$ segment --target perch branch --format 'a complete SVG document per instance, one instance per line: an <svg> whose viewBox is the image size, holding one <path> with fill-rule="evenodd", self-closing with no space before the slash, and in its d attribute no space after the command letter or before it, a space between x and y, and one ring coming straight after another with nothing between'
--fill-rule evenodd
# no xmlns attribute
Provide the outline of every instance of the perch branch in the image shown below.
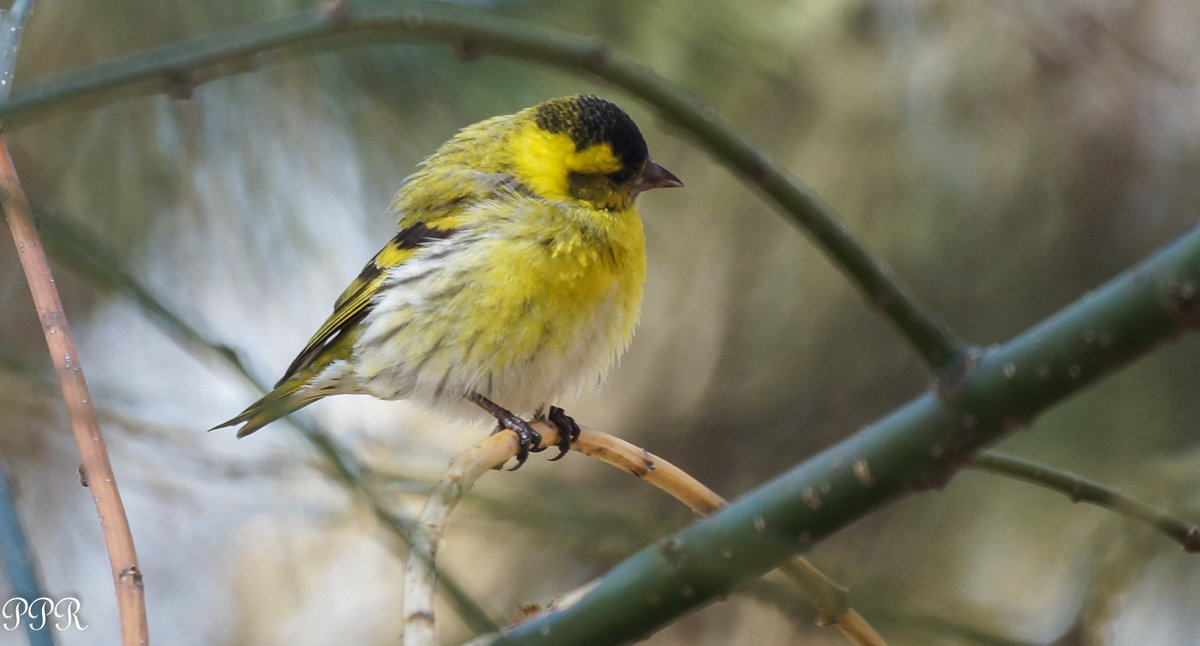
<svg viewBox="0 0 1200 646"><path fill-rule="evenodd" d="M499 433L490 436L456 458L431 492L412 536L409 559L406 564L404 601L405 643L411 646L424 646L436 644L433 598L436 580L432 567L450 515L461 499L479 477L513 457L518 447L513 433ZM572 448L646 481L685 504L698 515L706 516L726 505L725 500L673 464L612 435L584 428ZM816 609L823 625L836 625L855 646L882 646L886 643L857 612L849 608L845 592L802 557L792 557L780 569L798 583L803 594ZM543 447L555 446L560 432L551 424L537 422ZM564 608L585 589L559 600L554 607Z"/></svg>
<svg viewBox="0 0 1200 646"><path fill-rule="evenodd" d="M450 515L468 489L487 471L502 464L517 453L518 448L515 433L494 433L455 458L445 473L430 492L418 521L410 533L409 556L405 565L403 610L404 624L402 642L408 646L437 646L434 601L437 575L435 567L437 550ZM542 446L549 446L549 442L557 440L557 429L549 433L540 429L543 434ZM553 430L549 424L541 425Z"/></svg>

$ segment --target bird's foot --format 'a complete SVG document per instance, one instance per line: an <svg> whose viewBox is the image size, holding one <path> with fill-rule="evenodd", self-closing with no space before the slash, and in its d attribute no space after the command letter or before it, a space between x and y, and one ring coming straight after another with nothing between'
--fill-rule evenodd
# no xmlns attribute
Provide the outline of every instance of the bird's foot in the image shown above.
<svg viewBox="0 0 1200 646"><path fill-rule="evenodd" d="M493 434L506 430L510 430L517 434L519 446L516 456L517 464L508 471L514 471L523 466L531 452L538 452L545 449L540 447L542 439L541 435L531 427L530 423L510 413L504 417L497 416L498 425Z"/></svg>
<svg viewBox="0 0 1200 646"><path fill-rule="evenodd" d="M511 412L477 393L471 393L468 398L496 418L498 425L493 434L505 430L512 430L518 437L519 447L516 455L517 463L510 471L514 471L522 466L527 460L529 453L543 451L547 447L541 447L542 437L529 423ZM534 421L546 421L554 425L559 432L559 441L555 444L560 452L549 461L556 461L565 456L580 436L581 430L578 424L560 407L550 405L548 414L544 414L540 408L534 415Z"/></svg>
<svg viewBox="0 0 1200 646"><path fill-rule="evenodd" d="M529 423L511 412L477 393L472 393L468 398L496 418L498 425L493 434L505 430L510 430L517 434L519 446L516 454L517 464L509 471L514 471L522 466L526 461L530 452L536 452L545 449L539 448L542 441L541 435L534 430Z"/></svg>
<svg viewBox="0 0 1200 646"><path fill-rule="evenodd" d="M563 409L555 406L550 406L548 415L544 419L548 421L558 429L560 438L556 445L559 450L558 454L549 461L557 461L566 455L570 450L574 442L578 440L581 431L579 426L571 416L567 415Z"/></svg>

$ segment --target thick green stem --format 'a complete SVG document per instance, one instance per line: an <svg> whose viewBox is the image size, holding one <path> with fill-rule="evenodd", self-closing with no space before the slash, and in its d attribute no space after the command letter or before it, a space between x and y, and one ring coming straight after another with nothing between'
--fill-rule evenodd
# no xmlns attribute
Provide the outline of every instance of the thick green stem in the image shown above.
<svg viewBox="0 0 1200 646"><path fill-rule="evenodd" d="M686 612L724 594L739 580L760 576L785 559L883 505L911 491L942 486L971 455L1011 431L1029 423L1034 416L1160 344L1200 325L1200 304L1195 293L1200 282L1200 228L1195 228L1159 253L1011 341L972 358L958 380L948 380L879 421L747 494L729 507L636 554L609 572L573 605L521 623L503 634L479 640L499 644L612 644L637 639Z"/></svg>

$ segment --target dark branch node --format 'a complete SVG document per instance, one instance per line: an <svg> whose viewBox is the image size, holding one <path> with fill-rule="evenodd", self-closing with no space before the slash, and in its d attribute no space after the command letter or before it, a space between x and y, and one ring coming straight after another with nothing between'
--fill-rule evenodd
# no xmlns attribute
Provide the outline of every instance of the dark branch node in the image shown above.
<svg viewBox="0 0 1200 646"><path fill-rule="evenodd" d="M1197 297L1196 287L1189 283L1170 283L1167 288L1167 301L1172 312L1188 322L1191 327L1200 326L1200 301Z"/></svg>
<svg viewBox="0 0 1200 646"><path fill-rule="evenodd" d="M481 49L478 41L470 38L462 37L454 40L451 44L451 49L454 54L461 62L468 63L477 60L481 54Z"/></svg>
<svg viewBox="0 0 1200 646"><path fill-rule="evenodd" d="M607 44L601 42L597 42L588 48L587 58L592 69L606 66L611 61L611 51Z"/></svg>
<svg viewBox="0 0 1200 646"><path fill-rule="evenodd" d="M176 100L186 100L192 97L195 89L200 83L193 69L187 68L179 68L169 73L166 78L167 89L167 93L170 98Z"/></svg>

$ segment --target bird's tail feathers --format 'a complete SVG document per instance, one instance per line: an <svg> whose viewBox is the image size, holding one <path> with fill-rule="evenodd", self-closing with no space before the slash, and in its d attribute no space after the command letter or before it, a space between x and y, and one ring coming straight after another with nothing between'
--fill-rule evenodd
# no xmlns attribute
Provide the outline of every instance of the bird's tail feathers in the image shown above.
<svg viewBox="0 0 1200 646"><path fill-rule="evenodd" d="M305 388L306 380L294 378L282 383L271 392L252 404L237 416L214 427L209 431L242 424L237 433L238 438L244 437L274 421L304 407L329 394L319 389Z"/></svg>

